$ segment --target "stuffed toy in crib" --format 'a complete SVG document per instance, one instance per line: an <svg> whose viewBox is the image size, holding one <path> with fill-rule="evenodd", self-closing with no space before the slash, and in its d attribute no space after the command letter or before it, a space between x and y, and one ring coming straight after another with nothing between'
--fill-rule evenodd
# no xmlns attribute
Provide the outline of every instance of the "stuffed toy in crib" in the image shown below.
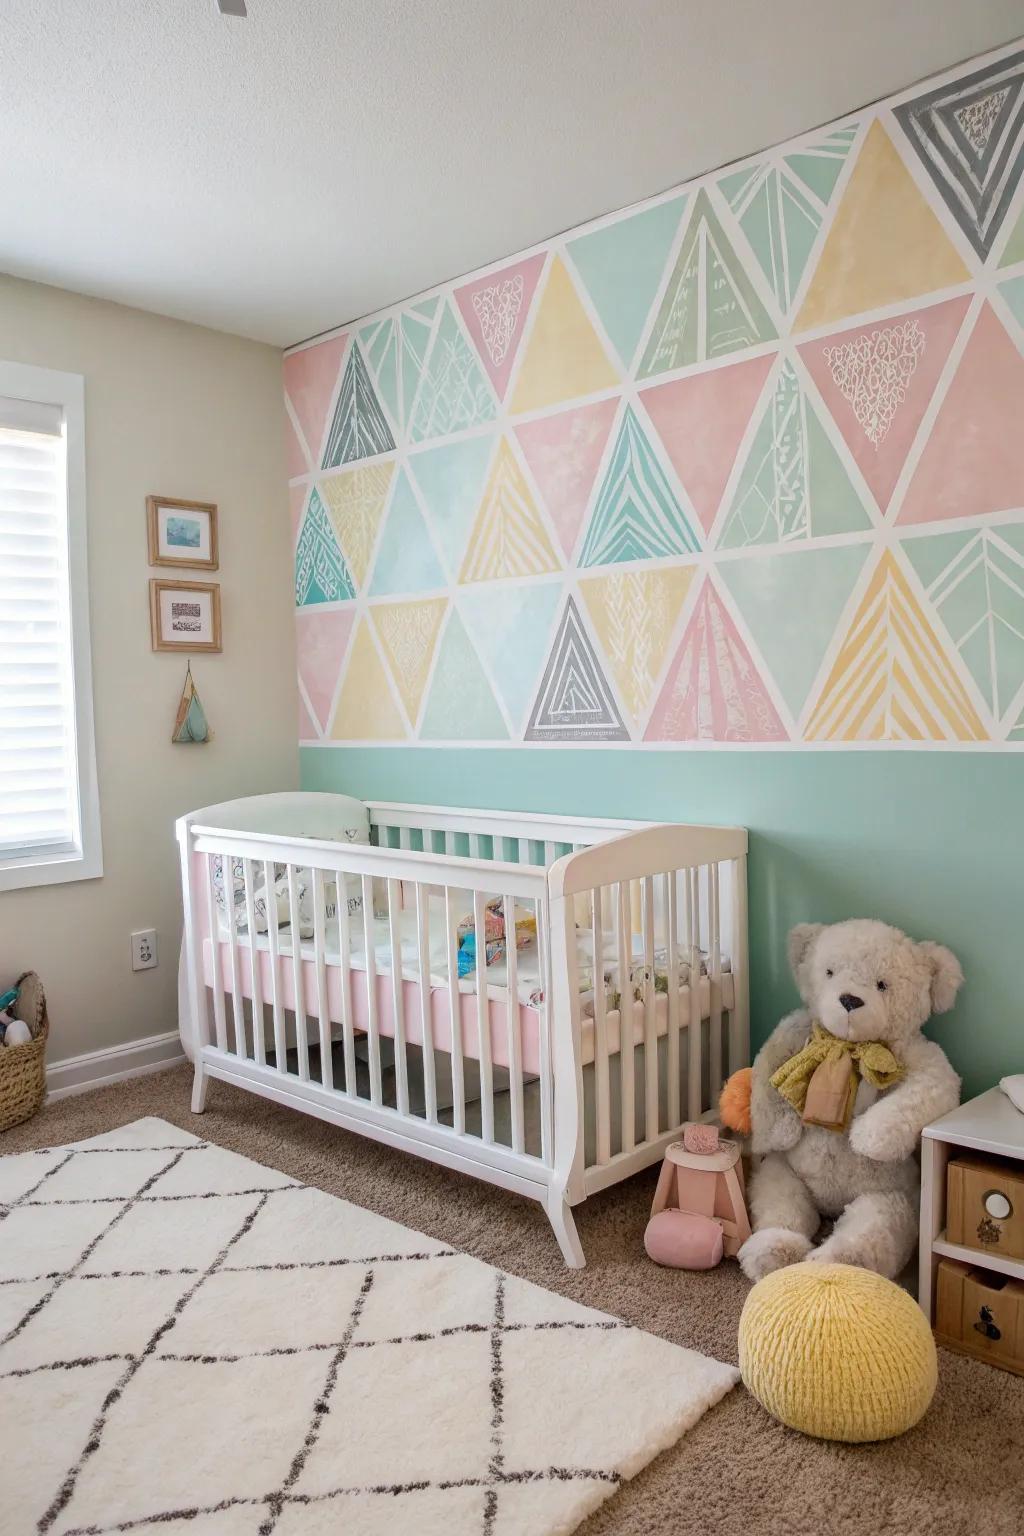
<svg viewBox="0 0 1024 1536"><path fill-rule="evenodd" d="M958 1104L960 1081L941 1048L920 1032L931 1015L951 1009L964 976L952 951L934 942L917 942L881 921L858 919L832 925L800 924L789 935L789 962L806 1007L783 1018L758 1054L750 1071L749 1128L751 1151L762 1159L752 1173L748 1194L753 1231L738 1254L746 1276L753 1282L784 1266L806 1260L859 1265L895 1279L913 1254L918 1232L918 1144L923 1127ZM723 1118L731 1128L745 1130L744 1079L737 1073L723 1092ZM831 1235L815 1249L812 1244L823 1217L835 1221Z"/></svg>

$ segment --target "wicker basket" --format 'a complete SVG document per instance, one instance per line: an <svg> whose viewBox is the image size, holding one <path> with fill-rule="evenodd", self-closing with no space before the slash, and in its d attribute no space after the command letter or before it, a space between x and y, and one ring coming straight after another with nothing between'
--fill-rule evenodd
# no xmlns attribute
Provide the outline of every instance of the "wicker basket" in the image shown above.
<svg viewBox="0 0 1024 1536"><path fill-rule="evenodd" d="M42 983L33 971L18 977L19 998L11 1010L14 1017L23 1020L33 1032L33 1039L25 1044L9 1047L0 1047L0 1133L32 1117L42 1105L45 1097L45 1052L49 1026Z"/></svg>

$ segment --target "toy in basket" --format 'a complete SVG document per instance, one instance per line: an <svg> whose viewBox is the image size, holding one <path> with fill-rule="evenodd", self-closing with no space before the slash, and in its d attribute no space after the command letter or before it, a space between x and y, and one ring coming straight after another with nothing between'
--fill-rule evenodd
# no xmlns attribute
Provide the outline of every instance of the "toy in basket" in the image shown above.
<svg viewBox="0 0 1024 1536"><path fill-rule="evenodd" d="M716 1127L693 1121L683 1127L683 1140L668 1145L644 1238L647 1254L658 1264L690 1269L714 1268L725 1255L734 1256L751 1231L745 1203L739 1144L720 1138Z"/></svg>
<svg viewBox="0 0 1024 1536"><path fill-rule="evenodd" d="M13 988L2 996L3 1039L0 1048L0 1133L30 1118L41 1106L45 1096L45 1054L48 1026L45 998L41 982L35 972L28 972L19 977Z"/></svg>

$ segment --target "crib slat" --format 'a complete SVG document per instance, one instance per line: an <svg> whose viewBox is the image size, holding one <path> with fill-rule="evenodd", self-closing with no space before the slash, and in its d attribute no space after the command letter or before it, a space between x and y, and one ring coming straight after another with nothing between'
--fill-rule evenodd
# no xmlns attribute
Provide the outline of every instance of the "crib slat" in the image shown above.
<svg viewBox="0 0 1024 1536"><path fill-rule="evenodd" d="M701 1049L703 1029L701 1001L701 985L699 943L699 889L696 869L683 870L685 902L685 926L688 944L689 988L688 1071L688 1120L698 1120L702 1114L703 1094Z"/></svg>
<svg viewBox="0 0 1024 1536"><path fill-rule="evenodd" d="M621 1129L621 1148L623 1152L632 1151L635 1145L635 1049L633 1029L633 995L630 977L630 965L632 946L629 882L619 882L616 888L619 1015Z"/></svg>
<svg viewBox="0 0 1024 1536"><path fill-rule="evenodd" d="M422 1056L426 1118L430 1124L437 1124L436 1081L431 1000L432 995L430 959L429 895L425 886L417 882L415 890L418 954L418 963Z"/></svg>
<svg viewBox="0 0 1024 1536"><path fill-rule="evenodd" d="M264 1015L262 996L262 978L258 950L252 859L246 858L243 862L243 873L245 893L246 920L249 939L249 950L254 1057L257 1064L263 1066L266 1062Z"/></svg>
<svg viewBox="0 0 1024 1536"><path fill-rule="evenodd" d="M483 856L481 835L477 833L469 833L469 853L471 858L480 860Z"/></svg>
<svg viewBox="0 0 1024 1536"><path fill-rule="evenodd" d="M548 867L558 859L559 855L557 844L552 841L545 841L544 846L544 861L545 867Z"/></svg>
<svg viewBox="0 0 1024 1536"><path fill-rule="evenodd" d="M539 1011L539 1049L541 1128L541 1156L545 1166L551 1166L553 1158L553 1089L551 1043L551 1004L550 1000L551 982L548 964L547 904L538 899L535 903L539 976L544 995Z"/></svg>
<svg viewBox="0 0 1024 1536"><path fill-rule="evenodd" d="M325 915L326 898L323 871L318 869L312 871L314 912L314 950L318 1023L319 1029L321 1082L324 1087L333 1089L333 1065L331 1049L331 1026L327 988L326 964ZM336 890L343 891L345 878L343 874L336 874Z"/></svg>
<svg viewBox="0 0 1024 1536"><path fill-rule="evenodd" d="M604 931L602 889L596 886L591 893L592 913L593 1010L596 1100L597 1160L602 1164L610 1160L610 1098L606 996L604 977Z"/></svg>
<svg viewBox="0 0 1024 1536"><path fill-rule="evenodd" d="M446 856L454 856L456 852L456 837L454 832L446 829L443 834L444 846L444 852Z"/></svg>
<svg viewBox="0 0 1024 1536"><path fill-rule="evenodd" d="M406 826L402 826L399 830L399 847L404 850L410 850L412 845L411 834L411 829Z"/></svg>
<svg viewBox="0 0 1024 1536"><path fill-rule="evenodd" d="M219 929L217 914L214 866L216 855L206 854L207 889L210 943L211 947L211 973L216 1042L218 1050L227 1052L227 1040ZM226 903L228 873L230 861L227 855L221 855L222 888Z"/></svg>
<svg viewBox="0 0 1024 1536"><path fill-rule="evenodd" d="M275 1068L280 1073L287 1073L286 1036L281 982L279 933L276 898L274 864L266 859L263 863L263 877L268 929L268 948L271 968L273 1028L275 1047Z"/></svg>
<svg viewBox="0 0 1024 1536"><path fill-rule="evenodd" d="M387 882L388 913L391 959L391 976L396 1075L396 1097L398 1110L403 1115L408 1113L408 1071L405 1030L400 918L401 906L400 882L390 878Z"/></svg>
<svg viewBox="0 0 1024 1536"><path fill-rule="evenodd" d="M710 1006L710 1091L712 1107L717 1105L722 1085L722 1022L720 968L720 943L719 934L720 912L719 873L718 864L707 865L709 922L708 971Z"/></svg>
<svg viewBox="0 0 1024 1536"><path fill-rule="evenodd" d="M377 1002L375 941L372 876L362 875L361 880L363 899L363 915L365 974L371 1101L376 1107L382 1104L382 1086L379 1023Z"/></svg>
<svg viewBox="0 0 1024 1536"><path fill-rule="evenodd" d="M531 863L531 851L530 840L527 838L517 838L518 858L518 862L522 865L527 865Z"/></svg>
<svg viewBox="0 0 1024 1536"><path fill-rule="evenodd" d="M652 876L645 876L642 883L641 906L642 910L645 976L644 987L645 1091L645 1140L650 1141L656 1138L659 1129L658 1054L657 1036L654 919L654 881Z"/></svg>
<svg viewBox="0 0 1024 1536"><path fill-rule="evenodd" d="M309 1082L309 1056L304 989L304 978L300 928L301 924L298 891L298 870L290 862L287 867L287 879L294 1001L295 1032L298 1068L300 1081Z"/></svg>
<svg viewBox="0 0 1024 1536"><path fill-rule="evenodd" d="M229 951L229 960L235 1054L242 1059L246 1059L248 1054L245 1030L244 1011L241 984L240 961L235 893L234 861L232 857L228 862L232 868L229 881L225 881Z"/></svg>
<svg viewBox="0 0 1024 1536"><path fill-rule="evenodd" d="M453 1128L457 1134L465 1134L465 1090L461 1009L457 954L458 950L457 929L452 910L450 887L444 887L450 1030L451 1064L453 1099Z"/></svg>
<svg viewBox="0 0 1024 1536"><path fill-rule="evenodd" d="M487 966L487 950L484 893L476 890L473 894L473 905L476 946L475 986L477 1002L478 1061L480 1076L482 1140L489 1145L494 1143L494 1113L493 1080L489 1011L486 976Z"/></svg>
<svg viewBox="0 0 1024 1536"><path fill-rule="evenodd" d="M508 1056L510 1080L510 1101L512 1117L512 1145L515 1152L522 1153L524 1149L524 1105L521 1036L517 968L518 960L516 942L515 913L515 899L505 895L503 902L505 929L507 972L507 994L506 1017Z"/></svg>
<svg viewBox="0 0 1024 1536"><path fill-rule="evenodd" d="M667 928L668 1032L666 1056L668 1079L668 1129L673 1130L680 1124L680 1053L679 1046L680 1012L678 950L677 873L673 872L664 876L664 896Z"/></svg>
<svg viewBox="0 0 1024 1536"><path fill-rule="evenodd" d="M351 959L351 923L348 902L348 885L346 876L342 875L338 877L337 917L341 991L341 1014L345 1079L345 1090L348 1095L358 1097L354 1048L353 1005Z"/></svg>

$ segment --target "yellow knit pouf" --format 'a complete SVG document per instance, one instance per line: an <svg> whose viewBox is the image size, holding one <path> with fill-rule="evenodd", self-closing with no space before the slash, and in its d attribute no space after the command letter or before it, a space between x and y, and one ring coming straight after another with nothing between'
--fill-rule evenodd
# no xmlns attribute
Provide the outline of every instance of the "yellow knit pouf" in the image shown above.
<svg viewBox="0 0 1024 1536"><path fill-rule="evenodd" d="M791 1428L816 1437L852 1442L888 1439L909 1430L926 1412L938 1383L936 1347L924 1314L904 1289L874 1273L851 1265L811 1263L782 1268L758 1282L747 1296L739 1324L739 1365L745 1385L767 1411Z"/></svg>

